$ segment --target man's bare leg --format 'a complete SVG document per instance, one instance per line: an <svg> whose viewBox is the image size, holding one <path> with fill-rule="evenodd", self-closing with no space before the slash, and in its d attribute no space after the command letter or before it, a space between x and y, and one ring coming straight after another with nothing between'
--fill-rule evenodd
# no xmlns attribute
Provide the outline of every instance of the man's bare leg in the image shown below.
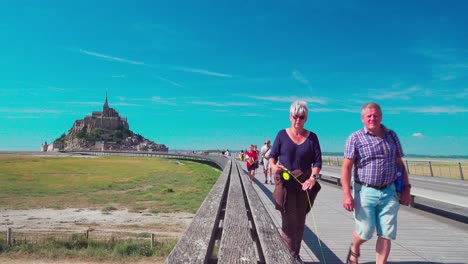
<svg viewBox="0 0 468 264"><path fill-rule="evenodd" d="M379 264L383 264L387 263L387 260L390 253L391 247L391 240L382 237L378 237L376 245L376 263Z"/></svg>

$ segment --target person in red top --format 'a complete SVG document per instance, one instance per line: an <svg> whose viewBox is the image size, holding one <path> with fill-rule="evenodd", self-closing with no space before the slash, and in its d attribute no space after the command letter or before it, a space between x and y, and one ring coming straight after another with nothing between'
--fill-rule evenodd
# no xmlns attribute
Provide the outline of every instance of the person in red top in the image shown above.
<svg viewBox="0 0 468 264"><path fill-rule="evenodd" d="M254 180L256 168L255 165L258 160L258 154L253 144L251 144L250 147L250 151L247 151L246 154L246 164L249 175L249 180L251 184Z"/></svg>

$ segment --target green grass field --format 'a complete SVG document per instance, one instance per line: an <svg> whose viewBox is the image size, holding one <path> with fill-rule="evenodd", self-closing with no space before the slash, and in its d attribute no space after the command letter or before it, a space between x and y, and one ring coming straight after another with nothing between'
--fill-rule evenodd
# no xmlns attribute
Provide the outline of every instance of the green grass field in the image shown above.
<svg viewBox="0 0 468 264"><path fill-rule="evenodd" d="M153 212L188 212L195 213L219 176L221 171L210 166L196 162L156 158L134 157L102 157L90 158L15 156L0 156L0 207L12 209L46 208L65 208L69 207L102 209L109 208L127 208L131 210L142 210L147 209Z"/></svg>
<svg viewBox="0 0 468 264"><path fill-rule="evenodd" d="M92 158L58 157L10 156L0 156L0 208L15 209L50 208L95 208L105 212L125 208L136 211L148 210L152 213L165 212L184 212L195 213L222 172L210 166L192 161L137 157L96 157ZM71 239L57 239L52 236L39 243L23 241L18 241L12 246L6 245L5 232L0 232L0 258L9 259L18 259L19 263L25 258L62 260L73 259L80 259L88 263L99 262L104 260L121 263L127 262L140 263L162 263L177 241L173 239L157 241L154 248L150 248L148 242L130 239L92 240L84 239L82 235L75 236Z"/></svg>

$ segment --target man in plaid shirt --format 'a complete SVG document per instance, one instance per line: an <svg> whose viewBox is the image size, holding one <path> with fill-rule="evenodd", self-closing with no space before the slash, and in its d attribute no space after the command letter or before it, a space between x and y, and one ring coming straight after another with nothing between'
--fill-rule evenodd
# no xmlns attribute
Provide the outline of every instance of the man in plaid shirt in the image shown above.
<svg viewBox="0 0 468 264"><path fill-rule="evenodd" d="M410 186L408 176L404 168L402 147L396 133L382 125L382 112L378 103L370 102L363 105L360 117L365 127L349 135L346 143L342 171L343 206L347 211L354 211L356 227L352 237L352 242L348 252L346 263L357 263L360 252L360 245L371 238L375 229L377 232L376 263L386 263L391 249L391 240L396 239L397 221L397 216L400 204L408 205L410 201ZM399 200L395 187L396 174L398 167L403 168L404 189ZM350 185L352 173L354 181L353 190L355 196L351 195Z"/></svg>

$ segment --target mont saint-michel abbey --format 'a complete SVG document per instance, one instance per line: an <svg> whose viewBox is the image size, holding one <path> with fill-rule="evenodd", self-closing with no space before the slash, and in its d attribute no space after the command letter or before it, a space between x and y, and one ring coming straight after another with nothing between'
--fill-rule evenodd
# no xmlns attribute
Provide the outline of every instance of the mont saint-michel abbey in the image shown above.
<svg viewBox="0 0 468 264"><path fill-rule="evenodd" d="M166 152L169 150L165 145L156 143L147 139L140 135L136 134L129 129L129 125L126 118L120 116L118 112L114 109L109 107L107 93L102 111L93 111L91 116L87 116L81 120L76 120L66 136L65 134L50 144L44 143L41 147L41 151L76 151L83 150L104 151L108 150L143 151L153 151Z"/></svg>
<svg viewBox="0 0 468 264"><path fill-rule="evenodd" d="M72 132L72 136L79 131L85 129L87 133L90 133L93 128L97 128L109 130L115 130L121 127L128 130L129 126L126 118L121 118L118 112L112 108L109 108L107 95L106 93L106 97L102 112L98 111L93 111L92 116L87 116L82 120L75 120L74 128Z"/></svg>

